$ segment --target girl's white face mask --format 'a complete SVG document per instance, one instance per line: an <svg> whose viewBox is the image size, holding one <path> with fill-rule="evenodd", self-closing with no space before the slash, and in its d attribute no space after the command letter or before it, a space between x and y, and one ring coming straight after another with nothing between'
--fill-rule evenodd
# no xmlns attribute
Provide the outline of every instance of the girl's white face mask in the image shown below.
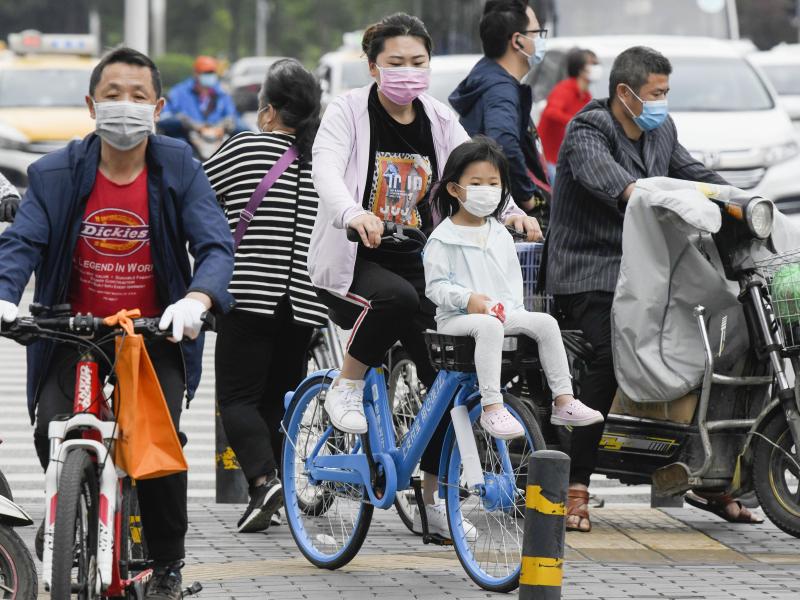
<svg viewBox="0 0 800 600"><path fill-rule="evenodd" d="M94 102L97 134L110 145L120 151L127 151L137 146L149 135L154 132L154 125L156 105L122 101L107 101L103 102Z"/></svg>
<svg viewBox="0 0 800 600"><path fill-rule="evenodd" d="M497 208L502 198L502 189L500 186L482 185L475 185L463 186L456 184L459 187L465 190L465 200L461 201L465 209L470 213L478 217L486 217L492 214Z"/></svg>

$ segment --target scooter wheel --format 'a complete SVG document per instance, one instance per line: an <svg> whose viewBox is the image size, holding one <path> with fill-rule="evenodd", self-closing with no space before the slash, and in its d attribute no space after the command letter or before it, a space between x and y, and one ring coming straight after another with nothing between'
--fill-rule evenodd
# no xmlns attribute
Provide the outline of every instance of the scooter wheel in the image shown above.
<svg viewBox="0 0 800 600"><path fill-rule="evenodd" d="M37 572L32 558L24 542L12 528L7 526L0 526L0 577L3 587L2 598L14 598L18 600L28 600L37 598L38 586Z"/></svg>
<svg viewBox="0 0 800 600"><path fill-rule="evenodd" d="M759 429L760 436L757 436L754 443L753 478L755 490L762 508L769 519L779 528L792 536L800 538L800 464L800 449L795 446L784 413L780 409L768 417Z"/></svg>

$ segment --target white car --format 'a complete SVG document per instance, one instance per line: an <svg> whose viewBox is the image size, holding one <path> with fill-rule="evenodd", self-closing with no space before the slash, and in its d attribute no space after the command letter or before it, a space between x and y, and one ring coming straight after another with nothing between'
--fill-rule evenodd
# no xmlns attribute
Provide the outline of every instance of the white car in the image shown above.
<svg viewBox="0 0 800 600"><path fill-rule="evenodd" d="M773 85L783 106L792 120L796 128L800 128L800 48L795 44L792 45L779 46L769 51L753 53L747 57L761 68Z"/></svg>
<svg viewBox="0 0 800 600"><path fill-rule="evenodd" d="M526 77L525 81L532 86L537 105L534 110L534 119L540 114L549 92L556 83L566 77L565 59L567 51L573 47L587 48L595 52L604 68L604 79L593 84L590 91L595 98L608 98L608 78L614 58L625 49L638 45L650 46L667 56L672 64L669 99L670 113L677 127L679 140L694 156L708 167L715 170L731 184L771 199L786 213L800 213L800 148L795 130L771 85L745 55L746 46L739 43L715 39L672 36L615 36L603 37L556 38L549 41L547 54L543 62Z"/></svg>
<svg viewBox="0 0 800 600"><path fill-rule="evenodd" d="M449 104L448 97L468 74L477 62L482 58L482 54L456 54L452 55L433 56L430 62L431 74L430 85L428 93L445 104Z"/></svg>

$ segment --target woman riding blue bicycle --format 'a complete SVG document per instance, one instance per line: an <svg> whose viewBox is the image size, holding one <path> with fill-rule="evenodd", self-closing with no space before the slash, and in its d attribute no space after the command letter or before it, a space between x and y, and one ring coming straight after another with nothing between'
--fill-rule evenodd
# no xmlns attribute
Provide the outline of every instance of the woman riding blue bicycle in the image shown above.
<svg viewBox="0 0 800 600"><path fill-rule="evenodd" d="M332 319L341 327L352 330L341 372L326 396L325 409L336 428L349 434L362 434L368 429L362 402L366 369L380 366L387 351L399 339L415 363L419 377L428 388L437 375L429 362L422 332L434 325L435 306L424 296L425 281L421 253L385 252L380 246L385 220L430 231L436 221L428 200L452 149L469 139L453 110L424 93L428 87L432 41L423 23L417 18L399 12L366 29L362 42L374 83L336 98L326 110L313 149L313 179L319 195L319 216L313 230L308 263L310 276L322 302L328 306ZM434 495L446 422L442 423L420 462L425 475L424 495L431 531L449 536L443 505L436 505ZM511 201L503 215L505 223L527 233L531 241L542 236L536 220L528 217ZM359 231L362 245L347 241L346 228Z"/></svg>

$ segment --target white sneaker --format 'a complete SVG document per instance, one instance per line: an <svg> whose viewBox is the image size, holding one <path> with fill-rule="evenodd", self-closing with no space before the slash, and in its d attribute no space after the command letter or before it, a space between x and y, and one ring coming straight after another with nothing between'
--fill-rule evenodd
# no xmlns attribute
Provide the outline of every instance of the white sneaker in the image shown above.
<svg viewBox="0 0 800 600"><path fill-rule="evenodd" d="M566 406L558 407L554 402L552 406L551 424L555 425L579 427L602 423L604 420L602 413L585 405L577 399L572 399Z"/></svg>
<svg viewBox="0 0 800 600"><path fill-rule="evenodd" d="M328 391L324 403L324 407L334 427L342 432L352 434L365 434L368 428L363 406L363 400L364 380L357 381L339 378Z"/></svg>
<svg viewBox="0 0 800 600"><path fill-rule="evenodd" d="M451 539L447 517L446 504L443 502L432 505L426 505L426 511L429 533L432 535L436 534L446 539ZM464 532L468 541L472 542L478 539L478 530L471 522L462 517L462 524ZM412 528L415 533L422 533L422 525L419 510L415 508Z"/></svg>

